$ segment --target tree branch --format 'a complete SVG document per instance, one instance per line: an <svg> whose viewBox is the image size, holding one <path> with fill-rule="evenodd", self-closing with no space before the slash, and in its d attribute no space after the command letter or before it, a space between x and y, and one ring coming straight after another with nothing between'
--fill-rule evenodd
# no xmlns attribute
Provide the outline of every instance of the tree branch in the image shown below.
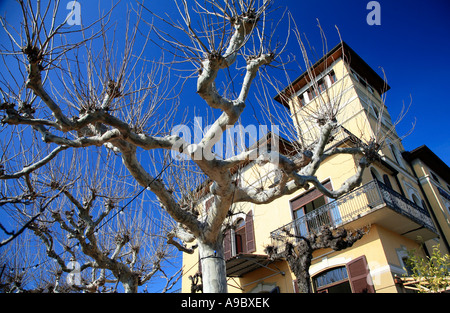
<svg viewBox="0 0 450 313"><path fill-rule="evenodd" d="M61 145L53 150L50 154L41 160L31 165L25 167L20 171L13 174L5 175L0 175L0 179L12 179L19 178L32 172L36 170L50 162L53 159L62 151L66 150L69 146Z"/></svg>

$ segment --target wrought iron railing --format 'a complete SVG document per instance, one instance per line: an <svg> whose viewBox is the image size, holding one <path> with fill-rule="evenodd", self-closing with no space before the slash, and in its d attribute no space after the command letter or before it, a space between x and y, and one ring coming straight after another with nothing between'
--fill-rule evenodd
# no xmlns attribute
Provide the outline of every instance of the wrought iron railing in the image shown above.
<svg viewBox="0 0 450 313"><path fill-rule="evenodd" d="M323 226L335 228L357 219L370 212L386 206L399 213L406 216L415 222L431 230L436 233L436 230L428 212L377 180L374 180L333 201L326 204L317 209L312 211L297 219L271 232L271 238L274 245L280 247L289 234L297 236L307 236L312 232L316 232Z"/></svg>

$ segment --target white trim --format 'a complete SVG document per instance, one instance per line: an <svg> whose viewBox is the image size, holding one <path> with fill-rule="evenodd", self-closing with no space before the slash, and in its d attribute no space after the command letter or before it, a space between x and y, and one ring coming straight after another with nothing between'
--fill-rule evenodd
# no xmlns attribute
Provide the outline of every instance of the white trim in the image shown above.
<svg viewBox="0 0 450 313"><path fill-rule="evenodd" d="M395 249L397 254L398 259L400 264L400 267L396 266L397 270L396 274L400 274L402 275L407 273L405 269L406 268L406 264L403 262L403 258L408 257L408 251L406 247L402 245L401 246L401 247L397 249Z"/></svg>
<svg viewBox="0 0 450 313"><path fill-rule="evenodd" d="M415 195L418 199L419 201L423 201L423 199L418 190L411 184L403 179L403 183L407 188L407 194L410 200L420 207L422 207L422 203L418 204L414 201L413 195Z"/></svg>
<svg viewBox="0 0 450 313"><path fill-rule="evenodd" d="M372 176L372 169L375 175L377 180L378 179L380 182L384 182L384 181L382 176L376 168L375 166L371 165L369 168L369 170Z"/></svg>
<svg viewBox="0 0 450 313"><path fill-rule="evenodd" d="M321 262L311 265L309 271L311 277L318 273L330 268L341 266L345 266L346 264L352 260L352 258L339 257L335 257L331 258L324 257Z"/></svg>
<svg viewBox="0 0 450 313"><path fill-rule="evenodd" d="M411 173L410 173L404 168L400 166L399 165L399 164L393 161L392 160L390 157L386 157L386 155L382 155L381 158L383 161L387 163L395 169L400 173L406 177L413 181L417 181L417 179L413 177Z"/></svg>
<svg viewBox="0 0 450 313"><path fill-rule="evenodd" d="M386 140L387 146L388 146L391 153L392 154L393 154L394 159L398 164L401 168L405 168L405 164L402 156L397 146L392 142L388 139Z"/></svg>

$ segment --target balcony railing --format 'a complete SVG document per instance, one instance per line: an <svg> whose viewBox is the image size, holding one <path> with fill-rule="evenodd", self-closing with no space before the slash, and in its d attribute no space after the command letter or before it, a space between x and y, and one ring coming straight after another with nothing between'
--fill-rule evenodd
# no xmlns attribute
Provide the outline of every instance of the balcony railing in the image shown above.
<svg viewBox="0 0 450 313"><path fill-rule="evenodd" d="M335 228L360 218L365 215L386 206L398 213L402 214L418 224L436 233L434 225L427 211L412 202L379 181L374 180L333 201L328 203L321 207L308 213L302 217L271 232L271 238L274 245L281 248L283 243L289 234L303 237L307 236L312 232L316 232L323 226Z"/></svg>

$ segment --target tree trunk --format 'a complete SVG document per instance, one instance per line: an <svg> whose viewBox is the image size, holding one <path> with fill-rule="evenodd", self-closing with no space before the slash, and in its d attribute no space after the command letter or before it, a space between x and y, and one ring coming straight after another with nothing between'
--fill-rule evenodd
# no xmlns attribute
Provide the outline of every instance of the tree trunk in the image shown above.
<svg viewBox="0 0 450 313"><path fill-rule="evenodd" d="M221 236L213 243L206 243L199 240L198 246L199 250L202 274L203 293L227 293L226 264L225 264L223 244L223 237Z"/></svg>
<svg viewBox="0 0 450 313"><path fill-rule="evenodd" d="M312 259L312 250L309 244L306 240L301 240L296 247L291 247L286 256L286 259L292 271L297 279L298 288L300 293L312 293L311 282L311 278L309 273L309 269L311 265Z"/></svg>
<svg viewBox="0 0 450 313"><path fill-rule="evenodd" d="M122 283L124 288L124 292L127 293L137 293L138 291L138 287L139 285L137 276L133 274L128 274L124 277L121 277L120 280Z"/></svg>
<svg viewBox="0 0 450 313"><path fill-rule="evenodd" d="M290 267L297 279L297 283L298 287L300 293L312 293L311 286L311 279L309 274L309 270L311 263L308 256L300 258L287 258L288 263Z"/></svg>
<svg viewBox="0 0 450 313"><path fill-rule="evenodd" d="M297 279L297 283L298 287L300 293L312 293L311 286L310 276L309 273L309 269L304 269L302 272L297 275L296 274Z"/></svg>

